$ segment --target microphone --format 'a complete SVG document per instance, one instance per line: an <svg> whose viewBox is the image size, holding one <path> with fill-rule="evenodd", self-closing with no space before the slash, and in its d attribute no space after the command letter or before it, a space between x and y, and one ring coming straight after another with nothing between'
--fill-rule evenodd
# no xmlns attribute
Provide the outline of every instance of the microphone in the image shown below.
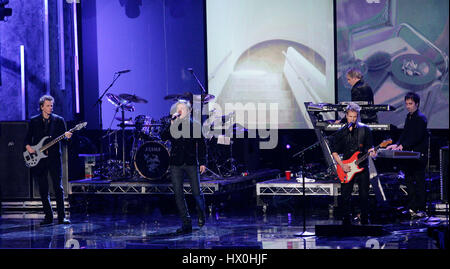
<svg viewBox="0 0 450 269"><path fill-rule="evenodd" d="M129 69L125 70L124 70L116 72L116 74L121 74L130 72L132 70L127 70Z"/></svg>
<svg viewBox="0 0 450 269"><path fill-rule="evenodd" d="M175 113L171 116L171 120L174 120L178 118L181 114L179 113Z"/></svg>
<svg viewBox="0 0 450 269"><path fill-rule="evenodd" d="M349 122L347 128L349 128L349 130L352 126L355 127L356 127L356 123L352 122Z"/></svg>

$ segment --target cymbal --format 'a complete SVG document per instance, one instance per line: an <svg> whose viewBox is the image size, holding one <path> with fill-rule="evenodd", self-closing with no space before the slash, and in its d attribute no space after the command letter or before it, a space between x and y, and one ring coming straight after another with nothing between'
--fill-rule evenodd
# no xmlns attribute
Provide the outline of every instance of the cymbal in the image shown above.
<svg viewBox="0 0 450 269"><path fill-rule="evenodd" d="M140 127L138 128L145 127L150 127L159 126L163 126L163 124L136 124L133 122L130 123L126 122L124 124L125 127ZM116 126L122 126L122 123L121 123Z"/></svg>
<svg viewBox="0 0 450 269"><path fill-rule="evenodd" d="M186 96L183 95L181 94L170 94L166 96L165 95L164 100L171 100L175 101L179 99L181 99Z"/></svg>
<svg viewBox="0 0 450 269"><path fill-rule="evenodd" d="M125 120L122 119L122 117L118 116L114 118L119 121L124 121L124 123L127 124L134 124L134 122L132 118L133 117L127 118L125 118Z"/></svg>
<svg viewBox="0 0 450 269"><path fill-rule="evenodd" d="M196 101L199 101L199 96L200 96L201 100L201 102L205 104L209 102L215 98L215 96L210 94L201 94L201 95L194 95Z"/></svg>
<svg viewBox="0 0 450 269"><path fill-rule="evenodd" d="M133 105L128 103L130 102L116 95L111 93L107 93L106 96L109 102L113 104L113 105L117 107L121 107L125 110L131 112L133 112L135 109Z"/></svg>
<svg viewBox="0 0 450 269"><path fill-rule="evenodd" d="M208 102L215 99L215 96L210 94L202 94L202 99L203 101L201 102L205 103L209 103Z"/></svg>
<svg viewBox="0 0 450 269"><path fill-rule="evenodd" d="M183 94L170 94L164 97L165 100L168 100L177 101L181 99L188 100L192 102L195 95L196 100L198 100L198 96L201 96L201 102L203 103L207 103L215 98L215 96L210 94L205 94L197 95L190 92L186 92Z"/></svg>
<svg viewBox="0 0 450 269"><path fill-rule="evenodd" d="M146 99L139 97L138 96L124 93L125 94L120 94L119 97L124 98L122 99L126 100L130 102L137 103L148 103L148 101Z"/></svg>

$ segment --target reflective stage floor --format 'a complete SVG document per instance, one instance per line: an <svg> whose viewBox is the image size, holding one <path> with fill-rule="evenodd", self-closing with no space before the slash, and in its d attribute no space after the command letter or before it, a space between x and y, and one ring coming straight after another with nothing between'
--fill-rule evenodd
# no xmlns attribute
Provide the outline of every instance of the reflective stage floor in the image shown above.
<svg viewBox="0 0 450 269"><path fill-rule="evenodd" d="M384 223L383 228L386 234L381 236L321 236L301 237L295 236L304 230L302 214L281 213L259 214L255 211L236 214L230 213L216 213L210 214L204 227L198 228L195 216L193 216L193 233L186 235L179 235L173 234L180 224L178 217L174 214L164 214L157 211L150 214L129 214L112 216L107 214L92 214L88 215L72 214L71 219L72 225L55 225L44 227L40 227L39 223L42 219L28 214L4 214L0 220L0 249L60 249L69 248L92 249L230 249L240 248L245 249L404 249L439 249L439 238L431 230L440 229L444 226L448 227L447 216L434 216L428 219L416 220L396 220L390 223ZM315 225L332 224L342 224L339 220L318 214L311 214L307 217L306 226L306 231L314 233Z"/></svg>

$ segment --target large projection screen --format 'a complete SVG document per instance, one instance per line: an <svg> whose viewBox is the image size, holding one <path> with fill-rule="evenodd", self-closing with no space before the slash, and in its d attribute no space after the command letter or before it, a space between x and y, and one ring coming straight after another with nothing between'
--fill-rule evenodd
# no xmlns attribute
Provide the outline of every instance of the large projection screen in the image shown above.
<svg viewBox="0 0 450 269"><path fill-rule="evenodd" d="M420 110L428 118L428 129L449 129L449 98L448 77L449 61L448 57L449 49L449 1L433 0L380 0L376 1L356 0L337 0L336 4L337 60L337 75L338 101L350 101L351 86L347 83L345 73L351 68L358 68L363 75L363 80L373 89L375 104L388 104L398 108L394 111L384 112L378 112L379 123L396 125L399 129L403 127L407 113L404 103L404 97L410 90L420 95Z"/></svg>
<svg viewBox="0 0 450 269"><path fill-rule="evenodd" d="M269 109L271 104L277 104L278 118L277 124L271 125L272 128L285 129L312 128L303 102L325 103L335 103L334 78L334 45L333 22L333 0L282 0L278 1L268 0L206 0L207 31L207 52L208 92L216 97L213 104L222 108L222 113L226 112L226 104L230 104L239 113L237 104L242 104L241 108L245 113L255 109L260 113L262 107ZM254 128L255 118L246 117L244 122L236 122L248 128ZM271 119L268 111L266 121ZM261 120L259 116L255 120Z"/></svg>

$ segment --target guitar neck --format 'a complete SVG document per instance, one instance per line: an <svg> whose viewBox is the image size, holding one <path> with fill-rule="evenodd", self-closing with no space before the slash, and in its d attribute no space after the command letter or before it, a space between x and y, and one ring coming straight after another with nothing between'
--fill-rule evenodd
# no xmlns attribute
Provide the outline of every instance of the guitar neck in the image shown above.
<svg viewBox="0 0 450 269"><path fill-rule="evenodd" d="M50 142L44 145L40 150L42 152L46 150L54 145L63 139L64 139L65 135L66 134L63 134L59 136ZM74 132L74 129L70 129L69 132Z"/></svg>
<svg viewBox="0 0 450 269"><path fill-rule="evenodd" d="M368 152L366 153L354 163L356 163L356 165L358 165L366 159L367 159L367 157L371 154ZM380 145L379 145L375 147L374 150L377 151L380 147Z"/></svg>

